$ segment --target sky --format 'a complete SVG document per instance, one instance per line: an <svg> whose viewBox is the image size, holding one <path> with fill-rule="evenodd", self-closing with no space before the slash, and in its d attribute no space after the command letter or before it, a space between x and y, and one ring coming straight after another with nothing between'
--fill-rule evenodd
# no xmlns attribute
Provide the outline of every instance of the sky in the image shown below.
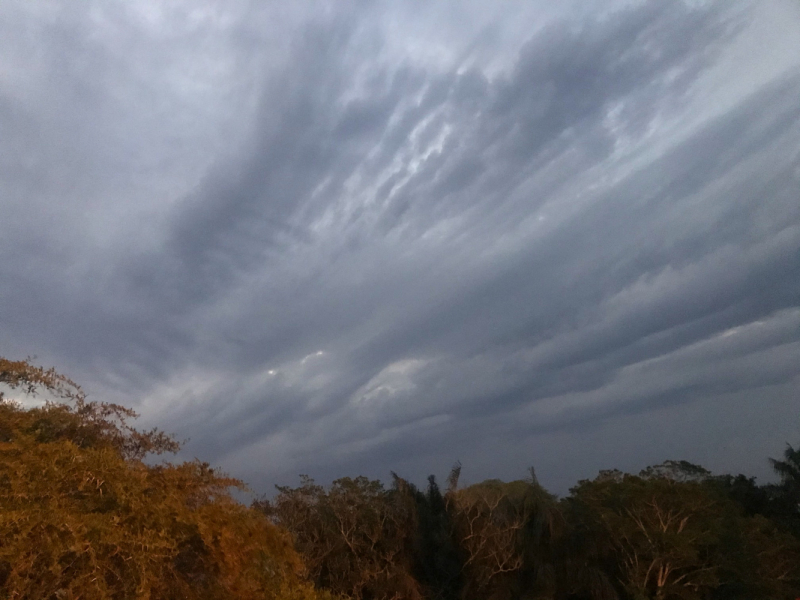
<svg viewBox="0 0 800 600"><path fill-rule="evenodd" d="M768 460L800 438L800 3L793 0L562 1L316 2L93 0L77 3L10 0L0 3L0 355L54 366L81 383L91 399L119 402L138 410L141 422L188 439L179 458L207 460L264 493L305 473L324 483L343 476L443 478L458 459L466 482L522 478L533 465L545 487L560 494L604 468L635 471L667 459L687 459L719 472L745 473L769 481Z"/></svg>

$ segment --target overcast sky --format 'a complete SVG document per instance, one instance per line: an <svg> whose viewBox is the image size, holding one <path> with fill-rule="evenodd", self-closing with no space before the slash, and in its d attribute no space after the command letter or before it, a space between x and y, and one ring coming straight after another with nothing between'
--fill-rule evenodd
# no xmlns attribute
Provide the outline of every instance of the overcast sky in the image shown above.
<svg viewBox="0 0 800 600"><path fill-rule="evenodd" d="M800 2L786 1L439 2L13 1L0 2L0 355L54 365L82 383L93 399L119 401L142 412L142 421L190 439L180 457L208 460L264 491L306 472L322 481L358 473L388 479L391 469L417 482L462 460L465 481L521 478L533 464L546 487L559 493L603 468L634 470L668 459L688 459L713 469L769 477L767 458L800 439Z"/></svg>

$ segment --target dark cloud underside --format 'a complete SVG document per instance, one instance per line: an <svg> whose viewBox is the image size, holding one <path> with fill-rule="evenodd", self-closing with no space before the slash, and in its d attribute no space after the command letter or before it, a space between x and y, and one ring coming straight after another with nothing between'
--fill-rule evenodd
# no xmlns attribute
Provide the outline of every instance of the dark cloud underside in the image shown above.
<svg viewBox="0 0 800 600"><path fill-rule="evenodd" d="M219 462L259 486L300 471L327 477L402 468L418 479L460 457L476 474L512 476L533 461L559 491L604 460L696 458L724 470L797 434L800 328L800 62L791 54L800 15L791 4L668 1L614 6L601 15L567 3L559 10L534 5L520 15L464 4L461 25L445 24L434 8L413 12L361 4L256 12L242 5L124 10L99 4L69 15L47 6L4 8L6 41L0 43L0 269L3 354L37 355L74 373L91 391L137 405L147 420L192 438L186 452ZM748 421L754 425L748 448L730 445ZM707 439L687 438L680 431L708 431ZM34 59L25 54L33 39L42 43ZM774 37L769 49L758 38L766 30Z"/></svg>

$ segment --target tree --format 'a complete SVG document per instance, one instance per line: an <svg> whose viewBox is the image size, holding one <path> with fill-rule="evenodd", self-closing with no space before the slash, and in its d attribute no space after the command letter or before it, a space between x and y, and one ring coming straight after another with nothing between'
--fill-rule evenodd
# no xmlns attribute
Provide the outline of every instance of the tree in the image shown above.
<svg viewBox="0 0 800 600"><path fill-rule="evenodd" d="M620 596L634 599L769 598L793 598L800 590L800 547L792 536L778 530L772 522L762 516L748 517L739 505L723 493L718 483L704 475L700 478L686 478L684 470L665 469L650 468L638 476L625 475L620 479L599 478L594 481L583 481L573 490L568 502L571 519L592 550L588 553L619 587Z"/></svg>
<svg viewBox="0 0 800 600"><path fill-rule="evenodd" d="M787 447L784 453L784 460L770 459L770 462L777 474L781 477L782 483L795 493L800 493L800 448L796 449L787 443Z"/></svg>
<svg viewBox="0 0 800 600"><path fill-rule="evenodd" d="M318 587L359 600L386 599L414 599L422 597L420 587L412 575L407 546L414 528L413 515L398 494L385 490L381 482L363 477L338 479L327 490L307 477L302 477L299 488L278 487L279 494L271 501L263 500L255 504L276 523L291 532L298 550L303 557L310 577Z"/></svg>
<svg viewBox="0 0 800 600"><path fill-rule="evenodd" d="M427 489L423 493L409 482L393 474L395 492L409 504L412 517L412 534L409 540L408 553L411 557L412 573L423 589L425 597L434 600L455 600L459 598L463 582L463 566L461 556L453 535L453 524L445 500L433 474L429 476Z"/></svg>
<svg viewBox="0 0 800 600"><path fill-rule="evenodd" d="M677 482L702 482L709 479L713 476L708 470L703 467L684 460L678 461L668 460L658 465L650 466L640 472L639 477L646 479L662 478Z"/></svg>
<svg viewBox="0 0 800 600"><path fill-rule="evenodd" d="M134 412L113 404L88 402L78 386L54 371L33 366L27 361L0 360L0 383L31 395L43 390L65 402L28 409L4 397L0 399L0 597L23 600L192 599L315 598L317 593L301 579L303 566L287 534L232 498L229 489L244 486L240 481L220 475L203 462L149 465L141 461L147 454L176 451L178 443L158 430L139 432L127 424Z"/></svg>
<svg viewBox="0 0 800 600"><path fill-rule="evenodd" d="M580 517L593 536L606 542L605 561L626 594L633 598L701 598L705 592L718 586L718 567L714 560L716 548L719 544L720 504L695 484L680 484L665 478L647 480L627 475L622 482L611 481L583 482L573 491L572 504L580 511Z"/></svg>
<svg viewBox="0 0 800 600"><path fill-rule="evenodd" d="M499 480L490 480L462 489L457 489L461 465L457 465L451 474L445 500L453 526L456 545L461 553L463 564L462 598L497 598L552 597L558 588L555 560L562 530L563 519L554 498L540 486L532 468L530 479L506 483Z"/></svg>
<svg viewBox="0 0 800 600"><path fill-rule="evenodd" d="M769 459L774 471L781 477L781 484L777 491L778 499L787 517L793 519L795 532L800 534L800 448L796 449L788 444L784 454L784 460Z"/></svg>

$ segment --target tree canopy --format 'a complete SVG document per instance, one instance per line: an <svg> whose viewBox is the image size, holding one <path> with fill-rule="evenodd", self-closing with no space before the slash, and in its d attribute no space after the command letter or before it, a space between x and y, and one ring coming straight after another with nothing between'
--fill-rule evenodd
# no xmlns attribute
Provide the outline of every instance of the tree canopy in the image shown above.
<svg viewBox="0 0 800 600"><path fill-rule="evenodd" d="M31 394L45 391L65 402L47 401L42 407L28 408L2 397L0 404L0 597L31 600L182 599L215 599L314 598L318 594L302 580L303 565L287 533L270 523L262 514L235 501L229 490L244 487L241 481L221 475L204 462L151 465L141 461L146 455L177 451L179 444L159 430L140 432L128 424L136 413L114 404L88 402L79 387L54 371L38 368L25 361L0 360L0 384Z"/></svg>
<svg viewBox="0 0 800 600"><path fill-rule="evenodd" d="M142 432L131 425L137 414L117 404L89 401L77 384L53 370L0 358L0 438L0 599L29 600L325 599L382 600L672 600L793 599L800 596L800 451L789 445L781 458L770 461L781 481L763 486L743 475L717 476L687 461L668 461L633 474L610 469L577 484L566 498L557 498L541 487L532 468L528 478L510 482L494 479L461 487L461 464L454 466L443 491L432 474L424 490L393 473L391 486L364 477L342 478L325 487L303 476L298 487L286 486L246 507L230 493L246 486L199 461L155 463L147 457L177 452L180 443L157 428ZM30 407L5 396L41 394L45 401Z"/></svg>

